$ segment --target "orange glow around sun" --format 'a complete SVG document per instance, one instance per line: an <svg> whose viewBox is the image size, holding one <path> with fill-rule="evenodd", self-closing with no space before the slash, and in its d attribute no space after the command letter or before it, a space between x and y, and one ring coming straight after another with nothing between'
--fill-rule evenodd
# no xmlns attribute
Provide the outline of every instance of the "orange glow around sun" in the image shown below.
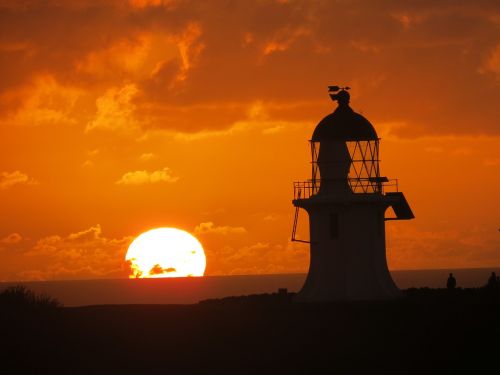
<svg viewBox="0 0 500 375"><path fill-rule="evenodd" d="M130 278L153 278L174 277L203 276L206 265L206 257L201 243L193 236L187 232L176 228L156 228L140 234L130 245L125 258L130 265L131 269Z"/></svg>

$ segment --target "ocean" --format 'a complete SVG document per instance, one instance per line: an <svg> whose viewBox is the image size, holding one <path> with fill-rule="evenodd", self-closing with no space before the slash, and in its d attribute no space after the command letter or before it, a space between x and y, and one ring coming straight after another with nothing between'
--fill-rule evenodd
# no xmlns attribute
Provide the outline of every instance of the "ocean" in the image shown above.
<svg viewBox="0 0 500 375"><path fill-rule="evenodd" d="M110 279L88 280L10 282L0 282L0 290L12 285L23 285L38 293L44 293L56 298L66 306L104 305L115 304L193 304L206 299L275 292L280 288L287 288L289 292L298 292L305 281L306 274L276 274L271 275L211 276L187 278L137 279ZM448 275L451 271L457 279L457 287L480 287L484 285L493 270L500 276L500 267L479 269L449 269L427 270L401 270L391 271L392 277L400 289L406 289L412 287L420 287L441 288L445 287Z"/></svg>

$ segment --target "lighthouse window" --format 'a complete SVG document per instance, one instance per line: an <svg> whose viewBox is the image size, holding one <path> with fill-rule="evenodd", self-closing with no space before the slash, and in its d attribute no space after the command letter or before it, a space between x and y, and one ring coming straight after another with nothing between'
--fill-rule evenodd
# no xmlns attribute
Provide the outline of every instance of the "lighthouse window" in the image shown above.
<svg viewBox="0 0 500 375"><path fill-rule="evenodd" d="M331 213L330 216L330 232L331 238L338 238L339 234L338 221L338 214L336 213Z"/></svg>

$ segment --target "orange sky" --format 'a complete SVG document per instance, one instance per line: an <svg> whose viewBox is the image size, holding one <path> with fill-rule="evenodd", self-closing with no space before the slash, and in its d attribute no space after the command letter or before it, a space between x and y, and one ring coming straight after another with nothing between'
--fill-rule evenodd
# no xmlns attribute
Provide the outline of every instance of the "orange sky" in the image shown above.
<svg viewBox="0 0 500 375"><path fill-rule="evenodd" d="M135 236L152 227L172 226L188 230L199 238L207 252L207 275L297 272L308 271L308 246L288 242L293 218L292 181L310 178L308 141L316 124L336 106L327 96L327 84L346 84L352 87L352 108L367 117L376 127L381 140L382 175L397 179L417 218L410 222L388 222L388 258L390 269L500 266L500 49L500 6L498 1L191 1L162 0L98 1L25 1L0 1L0 280L22 280L127 277L123 261L128 244ZM307 217L302 215L300 235L307 238Z"/></svg>

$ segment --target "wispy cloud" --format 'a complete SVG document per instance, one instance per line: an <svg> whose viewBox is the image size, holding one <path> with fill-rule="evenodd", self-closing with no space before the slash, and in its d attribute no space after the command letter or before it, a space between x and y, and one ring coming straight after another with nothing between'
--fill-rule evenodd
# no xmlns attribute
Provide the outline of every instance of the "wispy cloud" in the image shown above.
<svg viewBox="0 0 500 375"><path fill-rule="evenodd" d="M16 244L22 241L23 238L22 237L19 233L12 233L0 239L0 243L5 244Z"/></svg>
<svg viewBox="0 0 500 375"><path fill-rule="evenodd" d="M218 259L217 264L213 266L212 270L213 274L274 274L288 272L299 273L303 273L307 271L308 260L309 256L309 250L306 244L286 242L286 245L258 242L253 244L244 246L239 248L235 248L228 246L221 248L215 250L212 256Z"/></svg>
<svg viewBox="0 0 500 375"><path fill-rule="evenodd" d="M387 227L387 237L388 241L387 250L388 262L391 269L423 269L446 268L462 268L485 267L496 264L500 264L500 258L498 233L496 227L486 227L482 228L473 226L466 229L435 230L429 229L423 229L413 223L405 223L405 225Z"/></svg>
<svg viewBox="0 0 500 375"><path fill-rule="evenodd" d="M217 226L212 222L203 222L195 227L195 234L204 234L213 233L218 234L225 235L233 233L238 234L245 233L247 232L245 228L240 226L239 227L225 226Z"/></svg>
<svg viewBox="0 0 500 375"><path fill-rule="evenodd" d="M12 186L25 184L32 185L37 184L37 181L25 174L17 170L13 172L2 172L0 175L0 190L4 190L12 187Z"/></svg>
<svg viewBox="0 0 500 375"><path fill-rule="evenodd" d="M153 159L157 156L153 153L144 153L140 155L139 160L145 162L143 161L148 161Z"/></svg>
<svg viewBox="0 0 500 375"><path fill-rule="evenodd" d="M499 166L500 164L500 158L488 158L483 160L483 165L488 166L486 167L490 167Z"/></svg>
<svg viewBox="0 0 500 375"><path fill-rule="evenodd" d="M123 175L120 179L116 181L116 184L125 185L138 185L163 182L170 183L179 181L179 177L173 175L169 168L166 167L162 169L150 172L143 170L128 172Z"/></svg>
<svg viewBox="0 0 500 375"><path fill-rule="evenodd" d="M97 111L94 119L87 124L86 130L87 132L98 129L117 131L125 133L131 133L137 130L139 126L134 116L136 106L133 102L134 97L138 94L138 88L133 84L128 84L121 87L108 89L104 95L103 95L96 100Z"/></svg>
<svg viewBox="0 0 500 375"><path fill-rule="evenodd" d="M1 104L9 103L8 107L11 107L4 119L0 119L0 123L13 124L25 126L68 124L73 125L77 123L75 116L76 103L81 96L83 92L80 88L71 87L57 81L54 77L44 73L31 78L30 82L24 86L4 93L0 97L0 113L3 108Z"/></svg>
<svg viewBox="0 0 500 375"><path fill-rule="evenodd" d="M262 132L263 134L268 135L275 134L281 132L285 129L285 126L283 125L277 125L275 126L263 129Z"/></svg>
<svg viewBox="0 0 500 375"><path fill-rule="evenodd" d="M500 44L497 44L493 50L491 52L488 57L484 62L482 66L479 71L481 72L479 73L492 73L495 77L496 79L500 80Z"/></svg>

